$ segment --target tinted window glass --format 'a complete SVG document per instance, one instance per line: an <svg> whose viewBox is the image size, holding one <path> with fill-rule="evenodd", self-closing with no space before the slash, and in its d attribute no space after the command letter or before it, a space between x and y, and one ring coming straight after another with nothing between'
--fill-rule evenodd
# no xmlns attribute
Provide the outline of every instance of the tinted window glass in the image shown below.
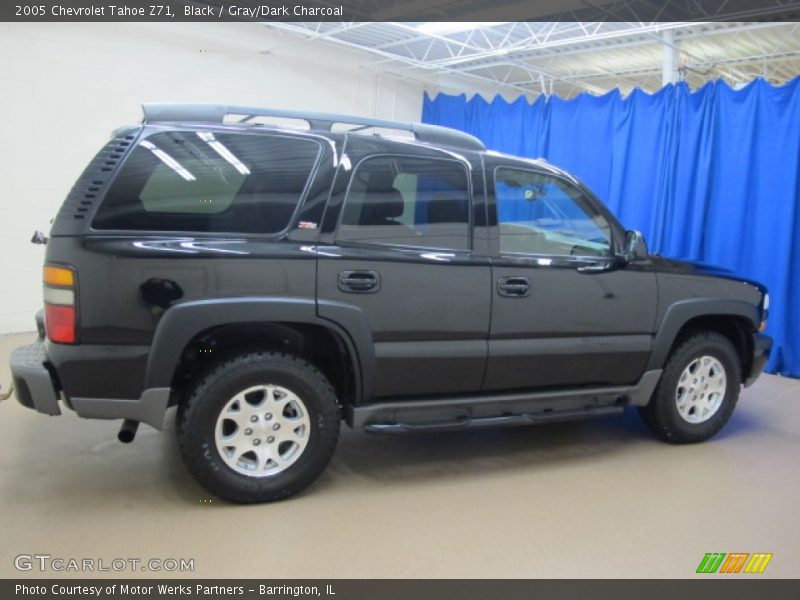
<svg viewBox="0 0 800 600"><path fill-rule="evenodd" d="M547 175L522 170L499 168L495 174L495 185L500 235L500 249L504 252L549 255L603 256L611 254L611 235L610 226L602 215L594 211L582 192L571 184Z"/></svg>
<svg viewBox="0 0 800 600"><path fill-rule="evenodd" d="M455 161L394 157L375 157L363 161L356 169L346 198L337 239L372 243L459 250L469 249L469 221L470 205L467 172L463 165Z"/></svg>
<svg viewBox="0 0 800 600"><path fill-rule="evenodd" d="M318 144L310 140L289 137L202 132L168 132L152 135L139 143L125 162L103 201L93 223L96 229L262 233L277 233L287 228L320 152Z"/></svg>

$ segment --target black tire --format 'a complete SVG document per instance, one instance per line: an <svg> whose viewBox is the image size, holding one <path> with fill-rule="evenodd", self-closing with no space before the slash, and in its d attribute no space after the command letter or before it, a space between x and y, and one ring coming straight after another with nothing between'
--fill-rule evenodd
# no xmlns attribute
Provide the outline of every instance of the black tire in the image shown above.
<svg viewBox="0 0 800 600"><path fill-rule="evenodd" d="M329 382L319 370L302 359L282 353L257 351L234 356L213 367L199 378L192 387L177 415L176 427L180 452L189 471L204 488L218 497L236 503L254 503L280 500L298 493L312 483L323 471L333 454L339 435L340 413L335 393ZM309 417L309 437L299 457L286 469L273 475L252 476L240 473L226 463L216 446L215 435L219 414L234 396L251 387L270 384L288 388L301 399Z"/></svg>
<svg viewBox="0 0 800 600"><path fill-rule="evenodd" d="M639 409L642 419L653 432L664 441L676 444L698 443L707 440L716 434L730 419L737 402L741 385L741 364L736 350L729 339L715 332L706 331L694 334L674 349L668 359L660 381L648 405ZM703 356L713 357L721 364L725 372L726 388L720 404L712 416L705 421L697 423L692 423L683 418L679 412L676 397L680 378L686 368L694 361Z"/></svg>

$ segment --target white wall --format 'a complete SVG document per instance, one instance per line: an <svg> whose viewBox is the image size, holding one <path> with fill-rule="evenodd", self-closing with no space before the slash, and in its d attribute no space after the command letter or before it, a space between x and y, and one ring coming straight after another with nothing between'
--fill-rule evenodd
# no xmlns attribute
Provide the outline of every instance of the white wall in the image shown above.
<svg viewBox="0 0 800 600"><path fill-rule="evenodd" d="M376 57L318 41L298 42L295 36L278 34L256 23L181 24L173 23L138 24L128 23L33 24L0 23L0 247L0 334L33 330L33 316L41 305L41 269L44 248L28 243L35 228L48 232L50 222L75 179L117 126L141 119L140 104L145 101L219 102L369 115L419 121L423 89L436 93L437 85L399 79L390 73L378 74L366 66Z"/></svg>

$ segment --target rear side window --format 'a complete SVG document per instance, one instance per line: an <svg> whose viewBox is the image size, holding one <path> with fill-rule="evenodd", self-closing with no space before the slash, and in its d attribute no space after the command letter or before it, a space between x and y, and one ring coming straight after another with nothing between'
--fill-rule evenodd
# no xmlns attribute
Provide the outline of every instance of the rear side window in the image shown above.
<svg viewBox="0 0 800 600"><path fill-rule="evenodd" d="M355 170L345 201L337 239L377 244L460 250L467 250L470 246L469 224L470 202L467 172L464 166L457 161L405 157L381 156L364 160Z"/></svg>
<svg viewBox="0 0 800 600"><path fill-rule="evenodd" d="M106 195L93 222L94 229L253 233L273 234L287 229L319 156L320 148L315 141L292 137L197 131L156 133L141 141L125 162Z"/></svg>

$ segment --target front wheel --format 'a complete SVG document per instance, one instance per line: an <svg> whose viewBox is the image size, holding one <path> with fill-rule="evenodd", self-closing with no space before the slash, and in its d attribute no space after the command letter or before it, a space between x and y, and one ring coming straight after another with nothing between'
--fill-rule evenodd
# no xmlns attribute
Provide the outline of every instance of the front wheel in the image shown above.
<svg viewBox="0 0 800 600"><path fill-rule="evenodd" d="M714 436L730 419L737 401L741 384L741 368L738 355L732 344L726 337L714 332L703 332L691 336L672 352L667 362L661 379L648 405L639 410L645 423L663 440L677 444L701 442Z"/></svg>
<svg viewBox="0 0 800 600"><path fill-rule="evenodd" d="M220 498L239 503L249 503L279 500L298 493L316 479L330 460L338 438L340 415L334 392L327 379L313 366L299 358L280 353L254 352L237 356L215 367L196 383L179 412L177 427L179 446L186 466L201 485Z"/></svg>

